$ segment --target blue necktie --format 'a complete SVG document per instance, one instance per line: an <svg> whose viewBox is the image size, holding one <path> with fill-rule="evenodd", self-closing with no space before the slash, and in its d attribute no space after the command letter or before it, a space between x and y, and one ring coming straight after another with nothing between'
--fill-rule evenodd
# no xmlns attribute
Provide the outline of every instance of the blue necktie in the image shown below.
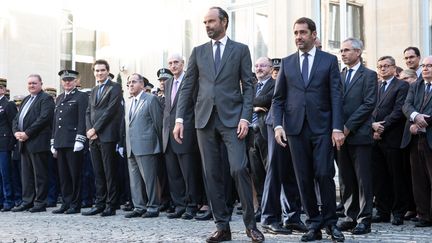
<svg viewBox="0 0 432 243"><path fill-rule="evenodd" d="M352 73L353 71L353 69L349 69L348 72L348 74L345 80L345 90L346 90L350 82Z"/></svg>
<svg viewBox="0 0 432 243"><path fill-rule="evenodd" d="M97 100L98 102L101 97L103 90L105 84L101 84L98 89L97 95L96 99L97 97Z"/></svg>
<svg viewBox="0 0 432 243"><path fill-rule="evenodd" d="M257 84L257 88L255 97L259 96L259 95L262 90L263 84L262 82L258 82ZM255 112L253 112L252 119L252 124L255 124L257 122L258 118L258 114Z"/></svg>
<svg viewBox="0 0 432 243"><path fill-rule="evenodd" d="M220 55L221 53L220 46L221 42L216 40L215 45L217 45L216 51L215 52L215 56L214 63L215 73L217 73L219 69L221 59Z"/></svg>
<svg viewBox="0 0 432 243"><path fill-rule="evenodd" d="M304 58L302 64L302 77L305 84L306 86L308 83L308 74L309 70L308 55L310 55L306 52L307 53L303 53Z"/></svg>

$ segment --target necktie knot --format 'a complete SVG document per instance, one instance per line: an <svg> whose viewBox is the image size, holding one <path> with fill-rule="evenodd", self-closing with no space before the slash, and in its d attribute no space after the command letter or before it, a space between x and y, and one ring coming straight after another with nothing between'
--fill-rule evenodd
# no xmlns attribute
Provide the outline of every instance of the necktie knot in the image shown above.
<svg viewBox="0 0 432 243"><path fill-rule="evenodd" d="M308 57L310 55L306 52L301 55L304 57L303 60L301 70L303 80L306 86L308 84L309 74L309 64Z"/></svg>
<svg viewBox="0 0 432 243"><path fill-rule="evenodd" d="M387 84L388 83L384 80L383 82L382 80L382 86L386 86Z"/></svg>

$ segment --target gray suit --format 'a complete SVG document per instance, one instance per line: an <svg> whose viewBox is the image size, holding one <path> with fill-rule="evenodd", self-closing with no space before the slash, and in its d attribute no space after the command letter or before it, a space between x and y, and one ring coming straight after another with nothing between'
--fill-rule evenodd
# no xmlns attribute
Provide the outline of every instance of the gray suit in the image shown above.
<svg viewBox="0 0 432 243"><path fill-rule="evenodd" d="M149 211L157 212L159 207L160 201L157 182L158 154L162 152L162 141L161 137L162 127L162 107L157 97L146 93L142 92L134 112L131 112L131 105L132 99L127 101L126 106L127 107L125 115L126 127L126 142L129 170L131 190L132 201L136 210L142 213L146 210Z"/></svg>
<svg viewBox="0 0 432 243"><path fill-rule="evenodd" d="M204 168L204 175L207 182L209 200L211 204L214 217L218 230L228 230L230 214L226 204L226 196L224 190L224 184L229 183L221 178L221 170L220 145L224 143L227 150L231 174L236 183L237 189L243 209L243 218L247 229L256 228L253 205L251 180L247 169L246 142L237 138L237 129L240 119L251 121L252 112L253 90L250 52L246 45L228 39L222 57L219 69L215 72L212 42L208 42L200 46L194 48L190 57L188 66L179 97L176 118L185 118L188 101L188 97L192 96L194 88L199 88L195 105L195 126L197 130L197 137Z"/></svg>

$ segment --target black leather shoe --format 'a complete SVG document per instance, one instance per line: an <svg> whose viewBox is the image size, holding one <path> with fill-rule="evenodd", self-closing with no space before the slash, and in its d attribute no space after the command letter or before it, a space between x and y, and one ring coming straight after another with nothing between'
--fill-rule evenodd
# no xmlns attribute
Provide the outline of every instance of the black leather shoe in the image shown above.
<svg viewBox="0 0 432 243"><path fill-rule="evenodd" d="M417 215L415 211L410 211L406 212L404 216L404 220L410 220L415 217L417 216L415 215Z"/></svg>
<svg viewBox="0 0 432 243"><path fill-rule="evenodd" d="M44 206L35 206L31 208L30 207L29 212L34 213L40 212L44 212L46 211L46 207Z"/></svg>
<svg viewBox="0 0 432 243"><path fill-rule="evenodd" d="M191 212L186 211L186 212L182 214L181 218L185 220L190 220L194 218L196 214L197 213Z"/></svg>
<svg viewBox="0 0 432 243"><path fill-rule="evenodd" d="M325 231L331 234L329 234L331 237L332 241L340 242L344 242L345 238L343 234L338 228L338 227L334 225L332 226L327 227L327 231ZM361 224L360 222L357 226Z"/></svg>
<svg viewBox="0 0 432 243"><path fill-rule="evenodd" d="M432 222L431 221L427 221L422 219L419 219L417 223L416 221L415 225L414 223L415 227L428 227L432 226Z"/></svg>
<svg viewBox="0 0 432 243"><path fill-rule="evenodd" d="M339 230L344 231L349 231L353 229L357 224L356 222L348 221L341 221L337 223L337 228L338 226Z"/></svg>
<svg viewBox="0 0 432 243"><path fill-rule="evenodd" d="M82 215L87 216L91 216L96 215L103 212L104 211L104 207L95 207L91 208L89 211L83 212L82 211Z"/></svg>
<svg viewBox="0 0 432 243"><path fill-rule="evenodd" d="M386 215L378 214L374 216L373 216L371 220L372 223L382 223L380 222L386 223L390 222L390 215Z"/></svg>
<svg viewBox="0 0 432 243"><path fill-rule="evenodd" d="M396 226L403 225L404 222L403 217L398 216L394 216L391 222L391 224Z"/></svg>
<svg viewBox="0 0 432 243"><path fill-rule="evenodd" d="M371 232L371 228L370 225L363 223L359 223L356 225L357 226L353 228L351 232L354 235L359 235L366 234Z"/></svg>
<svg viewBox="0 0 432 243"><path fill-rule="evenodd" d="M7 207L3 207L0 211L3 212L7 212L12 210L13 206L5 206Z"/></svg>
<svg viewBox="0 0 432 243"><path fill-rule="evenodd" d="M132 218L141 217L143 213L139 212L135 210L125 215L125 218Z"/></svg>
<svg viewBox="0 0 432 243"><path fill-rule="evenodd" d="M131 202L127 201L129 202L127 202L123 205L122 206L122 210L125 211L132 211L134 208Z"/></svg>
<svg viewBox="0 0 432 243"><path fill-rule="evenodd" d="M303 242L307 242L311 241L320 240L322 239L322 235L321 230L315 230L311 229L301 237L301 241Z"/></svg>
<svg viewBox="0 0 432 243"><path fill-rule="evenodd" d="M268 224L262 224L261 226L264 230L265 233L277 234L281 234L285 235L292 234L292 230L282 227L281 226L279 223L275 222L276 223Z"/></svg>
<svg viewBox="0 0 432 243"><path fill-rule="evenodd" d="M81 209L79 208L70 208L68 209L63 213L68 214L77 214L81 212Z"/></svg>
<svg viewBox="0 0 432 243"><path fill-rule="evenodd" d="M31 207L32 209L32 205L31 204L27 204L27 205L22 204L18 206L13 208L11 211L14 212L22 212L30 209Z"/></svg>
<svg viewBox="0 0 432 243"><path fill-rule="evenodd" d="M211 236L206 239L206 242L209 243L216 243L224 241L231 241L232 237L231 238L231 233L230 229L226 230L217 230L214 232L213 232Z"/></svg>
<svg viewBox="0 0 432 243"><path fill-rule="evenodd" d="M213 216L211 210L207 210L204 214L198 215L195 216L194 219L197 220L201 221L208 220L212 219Z"/></svg>
<svg viewBox="0 0 432 243"><path fill-rule="evenodd" d="M46 208L57 207L57 203L53 202L49 203L46 205Z"/></svg>
<svg viewBox="0 0 432 243"><path fill-rule="evenodd" d="M261 231L260 232L257 228L253 228L251 229L246 229L246 233L249 238L251 238L252 242L255 243L259 243L264 242L265 238Z"/></svg>
<svg viewBox="0 0 432 243"><path fill-rule="evenodd" d="M167 218L171 219L180 218L181 218L184 213L185 213L185 209L176 209L176 211L172 213L167 213Z"/></svg>
<svg viewBox="0 0 432 243"><path fill-rule="evenodd" d="M107 207L101 214L101 217L113 216L116 215L116 209L111 207Z"/></svg>
<svg viewBox="0 0 432 243"><path fill-rule="evenodd" d="M69 207L65 205L62 205L60 208L52 211L53 214L62 214L66 212L66 211Z"/></svg>
<svg viewBox="0 0 432 243"><path fill-rule="evenodd" d="M93 206L92 203L82 203L81 206L81 208L91 208Z"/></svg>
<svg viewBox="0 0 432 243"><path fill-rule="evenodd" d="M159 216L159 212L155 211L156 212L152 212L148 211L141 216L143 218L152 218L157 217Z"/></svg>
<svg viewBox="0 0 432 243"><path fill-rule="evenodd" d="M301 221L300 222L288 223L283 226L289 230L294 231L296 231L302 233L306 233L308 230L305 224Z"/></svg>

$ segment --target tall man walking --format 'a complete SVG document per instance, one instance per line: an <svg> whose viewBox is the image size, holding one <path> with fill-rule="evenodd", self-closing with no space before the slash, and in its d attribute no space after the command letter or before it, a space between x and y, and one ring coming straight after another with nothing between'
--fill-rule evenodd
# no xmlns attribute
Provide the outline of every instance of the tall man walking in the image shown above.
<svg viewBox="0 0 432 243"><path fill-rule="evenodd" d="M243 218L246 228L246 233L255 242L264 242L264 236L256 227L253 204L251 180L247 168L246 144L244 139L248 132L248 128L252 115L253 90L250 52L246 45L233 41L225 35L229 20L226 11L219 7L211 7L205 17L204 22L207 33L211 41L194 48L190 57L186 75L179 97L177 107L176 124L174 128L174 137L179 143L183 143L183 132L187 124L183 124L189 97L191 97L194 89L198 89L197 100L195 104L195 126L197 130L198 143L201 153L205 176L209 192L209 197L217 229L207 240L207 242L217 242L231 240L231 233L229 225L230 214L226 204L226 196L224 190L224 184L229 182L221 179L220 146L223 142L227 149L231 174L236 183L237 189L243 209Z"/></svg>

